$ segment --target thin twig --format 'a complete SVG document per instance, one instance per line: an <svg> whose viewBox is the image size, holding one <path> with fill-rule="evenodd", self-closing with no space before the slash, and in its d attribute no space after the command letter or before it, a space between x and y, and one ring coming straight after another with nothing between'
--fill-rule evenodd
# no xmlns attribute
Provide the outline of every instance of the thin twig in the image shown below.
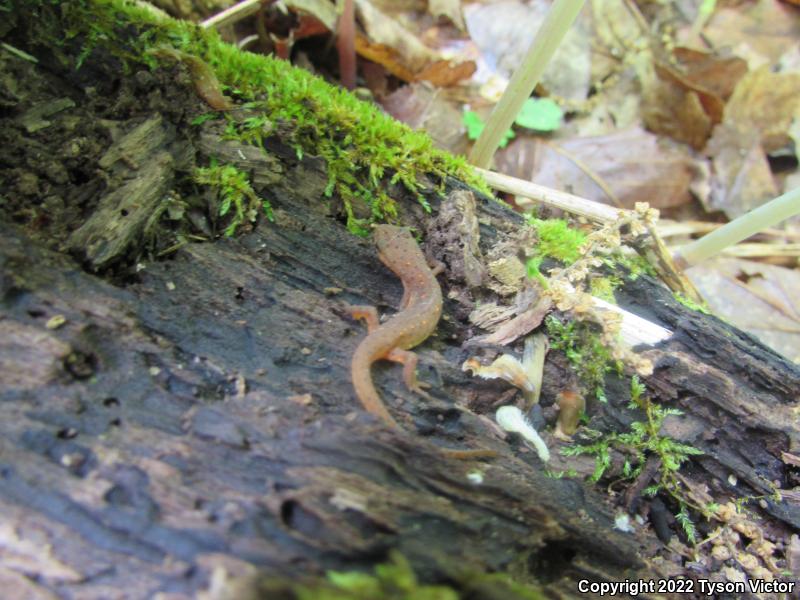
<svg viewBox="0 0 800 600"><path fill-rule="evenodd" d="M258 12L260 6L261 0L244 0L199 23L201 27L206 29L215 28L220 28L232 24Z"/></svg>
<svg viewBox="0 0 800 600"><path fill-rule="evenodd" d="M593 221L603 224L616 221L621 215L630 212L625 209L621 209L556 190L514 177L483 169L475 168L476 172L484 178L489 186L497 190L529 198L538 202L575 214L583 216Z"/></svg>

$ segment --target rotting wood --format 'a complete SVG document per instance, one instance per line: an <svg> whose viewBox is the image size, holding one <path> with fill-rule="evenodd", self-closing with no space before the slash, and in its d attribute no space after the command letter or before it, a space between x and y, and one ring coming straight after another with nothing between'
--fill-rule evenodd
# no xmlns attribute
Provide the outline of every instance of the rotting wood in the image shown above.
<svg viewBox="0 0 800 600"><path fill-rule="evenodd" d="M142 579L130 590L133 597L157 584L193 593L218 562L210 556L218 552L279 573L312 573L324 568L365 566L397 547L434 579L466 567L482 570L505 569L516 563L532 574L556 555L564 559L547 584L568 594L574 577L624 578L639 573L634 540L614 532L598 495L578 491L573 482L546 478L529 454L519 456L477 417L454 409L439 391L438 402L426 407L404 391L391 369L374 369L398 413L398 396L409 404L403 430L390 431L359 411L346 372L357 329L321 291L326 287L345 284L348 298L363 294L378 302L378 290L397 288L390 275L376 270L374 253L333 225L310 236L292 228L270 228L237 241L190 247L175 262L148 264L140 283L123 291L59 264L59 258L37 248L18 231L4 225L0 253L4 261L3 318L24 331L42 332L53 311L64 316L65 324L50 333L59 343L53 358L59 373L42 379L38 387L2 390L0 500L24 540L50 545L54 557L80 575L77 581L42 580L38 585L55 593L93 595L103 588L90 574L108 561L126 564ZM504 455L492 466L448 460L435 445L483 439ZM65 345L90 367L77 378L62 359ZM485 471L485 486L470 484L467 472ZM321 249L340 270L318 265ZM162 566L167 558L184 567L165 574ZM245 392L235 384L238 378L246 380ZM33 518L37 532L24 524Z"/></svg>
<svg viewBox="0 0 800 600"><path fill-rule="evenodd" d="M261 568L264 572L297 575L336 569L367 568L384 559L390 547L402 550L425 581L457 580L462 568L506 571L543 585L548 592L576 596L575 579L610 580L660 575L638 561L659 547L652 534L624 535L613 530L603 494L578 482L546 478L533 454L513 439L501 440L488 421L495 404L512 396L505 384L472 380L459 369L467 354L460 343L476 333L463 316L465 272L441 279L446 291L455 291L437 332L421 349L420 377L432 384L433 403L424 402L405 390L391 364L374 368L375 381L403 428L390 432L359 411L346 370L362 329L346 317L342 304L358 302L395 309L401 296L400 283L381 267L371 245L348 234L321 197L326 179L320 159L298 158L276 138L264 144L272 156L261 165L250 150L217 141L218 132L204 130L195 148L204 158L245 156L242 165L275 207L276 221L238 239L182 246L168 261L142 261L143 269L122 289L83 272L74 261L45 249L17 227L0 221L0 324L10 335L0 338L0 511L13 529L3 542L30 562L9 572L39 593L99 598L121 588L133 598L168 590L188 596L206 588L214 569ZM714 319L688 311L651 280L643 277L622 292L624 305L676 331L674 338L649 352L657 371L648 384L664 402L683 406L688 418L669 422L670 435L707 451L685 474L721 493L770 493L770 479L790 486L794 480L781 452L797 452L797 422L791 411L800 390L798 369L748 337ZM482 199L476 204L481 244L470 256L486 256L521 220L500 206ZM590 405L590 413L606 431L624 430L636 416L626 409L621 380L610 382L608 406ZM436 447L494 448L501 457L490 464L449 461ZM557 357L550 357L546 366L542 403L548 410L565 379ZM797 527L797 504L764 501L773 520ZM418 204L403 204L405 222L423 225L425 216ZM474 486L466 475L481 472L484 484ZM48 330L49 319L61 314L64 324ZM113 246L126 237L99 237ZM124 161L116 169L136 176ZM147 160L134 165L148 172Z"/></svg>
<svg viewBox="0 0 800 600"><path fill-rule="evenodd" d="M156 113L135 127L110 147L98 161L98 166L112 173L108 178L122 182L100 199L99 206L83 225L71 234L66 245L68 249L81 255L91 269L97 271L105 268L129 255L132 246L142 244L142 237L150 223L161 214L161 207L173 185L175 168L175 159L166 149L175 139L174 127L165 125L161 116Z"/></svg>

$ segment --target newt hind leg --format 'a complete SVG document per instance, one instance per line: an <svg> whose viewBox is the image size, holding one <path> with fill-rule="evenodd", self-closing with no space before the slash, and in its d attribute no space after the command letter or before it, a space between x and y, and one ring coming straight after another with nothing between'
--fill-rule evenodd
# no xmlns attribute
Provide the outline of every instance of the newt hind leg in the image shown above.
<svg viewBox="0 0 800 600"><path fill-rule="evenodd" d="M375 307L366 305L348 305L347 309L352 318L365 321L367 325L368 333L371 333L379 327L380 323L379 317Z"/></svg>
<svg viewBox="0 0 800 600"><path fill-rule="evenodd" d="M417 378L416 369L418 362L418 356L413 352L399 348L395 348L387 354L386 359L394 362L403 364L403 379L408 389L428 399L431 399L430 395L422 387L429 387L429 383L419 382Z"/></svg>

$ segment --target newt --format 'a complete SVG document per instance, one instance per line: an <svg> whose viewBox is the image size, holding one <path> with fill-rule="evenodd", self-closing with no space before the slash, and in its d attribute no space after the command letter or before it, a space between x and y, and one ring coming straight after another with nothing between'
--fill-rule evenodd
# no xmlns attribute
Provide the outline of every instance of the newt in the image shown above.
<svg viewBox="0 0 800 600"><path fill-rule="evenodd" d="M427 397L416 377L418 358L410 349L420 344L430 336L439 322L442 312L442 292L436 277L443 269L442 264L430 269L424 254L407 228L389 225L377 225L374 230L374 239L380 260L402 280L404 291L399 312L381 326L376 308L369 306L350 306L349 310L353 318L366 320L368 335L356 349L351 362L352 381L357 396L366 410L379 417L390 426L397 426L374 386L371 375L371 365L378 360L388 360L403 364L403 376L406 386L412 391Z"/></svg>

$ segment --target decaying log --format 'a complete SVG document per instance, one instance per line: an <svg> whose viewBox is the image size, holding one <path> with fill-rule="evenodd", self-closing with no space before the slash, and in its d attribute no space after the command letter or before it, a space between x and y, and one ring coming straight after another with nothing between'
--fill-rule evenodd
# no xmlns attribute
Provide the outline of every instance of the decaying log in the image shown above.
<svg viewBox="0 0 800 600"><path fill-rule="evenodd" d="M331 222L327 227L311 212L296 211L294 226L267 228L241 239L186 247L174 261L147 264L138 283L123 290L108 285L32 244L17 230L4 225L1 246L4 337L0 344L3 419L0 503L19 544L52 549L23 572L43 576L35 585L58 593L99 597L108 581L129 587L131 597L143 597L155 590L197 591L224 554L277 573L312 573L324 568L363 566L383 558L389 548L400 548L429 577L453 576L462 567L502 571L515 564L569 595L576 577L615 579L636 574L638 542L613 531L600 496L572 482L547 478L532 456L511 448L481 419L454 407L441 389L436 404L425 406L403 389L391 368L375 368L379 384L406 427L392 432L357 410L346 369L361 332L340 310L342 297L328 298L324 289L341 286L344 298L366 298L382 306L383 295L400 295L396 281L375 267L374 251ZM470 386L450 357L458 355L442 331L434 344L441 351L423 350L423 373L438 371L449 389ZM489 465L446 458L436 445L460 446L478 440L503 456ZM36 363L12 359L24 344L37 348ZM73 574L67 580L46 575L50 561ZM45 323L60 314L65 324L49 331ZM469 472L483 472L483 485L470 484ZM95 574L117 564L104 578Z"/></svg>
<svg viewBox="0 0 800 600"><path fill-rule="evenodd" d="M199 102L190 88L165 76L135 77L171 101L160 116L143 101L137 111L124 104L134 85L124 80L114 110L94 117L80 101L47 119L113 119L122 136L86 156L83 174L96 173L90 182L64 183L65 212L80 210L92 198L85 224L65 227L74 258L36 232L37 221L20 226L3 210L0 218L0 583L44 597L150 597L160 592L179 599L207 589L216 573L298 576L371 567L399 549L422 580L460 585L473 572L508 572L556 597L578 597L576 582L653 578L676 571L644 560L664 548L647 527L627 534L614 529L614 509L601 488L546 475L543 463L517 438L501 434L491 421L496 405L513 403L515 391L503 382L472 379L460 366L475 350L463 344L481 333L467 318L478 300L498 299L487 285L487 257L523 250L519 216L478 194L473 215L465 205L463 185L451 181L448 200L427 192L437 216L431 217L413 200L401 202L403 221L427 232L427 253L446 262L444 316L435 334L420 347L419 377L431 385L429 402L404 389L396 366L380 363L372 369L376 384L401 429L391 430L360 409L349 380L349 358L366 331L346 314L345 304L371 304L384 314L398 308L402 286L380 263L371 244L346 232L335 200L323 198L327 178L323 160L307 156L300 161L277 133L259 149L223 140L212 122L188 133L179 103ZM684 469L685 477L720 497L760 495L771 526L781 532L800 527L800 506L789 492L780 503L765 496L798 486L796 468L784 462L784 453L798 454L798 368L720 320L685 309L655 281L643 276L620 291L620 304L674 331L673 337L655 348L641 349L655 364L655 374L645 381L654 398L686 413L665 423L666 434L705 451ZM237 238L185 244L163 257L148 256L152 222L180 172L213 157L239 166L274 208L275 220ZM641 416L627 409L629 380L609 378L607 405L589 403L592 428L620 432ZM565 381L563 357L550 353L545 368L541 401L551 422L553 401ZM492 450L497 457L485 461L453 459L442 448ZM559 442L546 435L554 450L551 470L585 469L585 462L558 456ZM15 146L33 156L44 143L34 135ZM75 95L68 73L49 72ZM5 132L16 128L13 116L3 118ZM27 171L46 178L33 161Z"/></svg>

